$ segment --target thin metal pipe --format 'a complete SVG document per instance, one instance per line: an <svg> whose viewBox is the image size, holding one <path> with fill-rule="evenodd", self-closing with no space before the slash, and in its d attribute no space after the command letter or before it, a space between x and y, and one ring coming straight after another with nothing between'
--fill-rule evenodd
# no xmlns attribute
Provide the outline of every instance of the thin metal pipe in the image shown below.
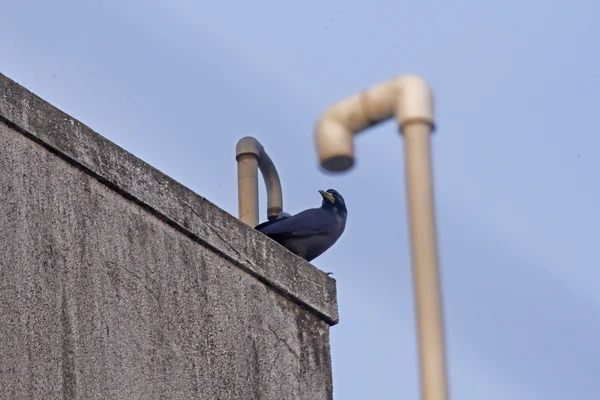
<svg viewBox="0 0 600 400"><path fill-rule="evenodd" d="M243 222L253 227L258 225L259 216L258 175L258 169L262 174L267 192L267 216L269 220L276 219L283 210L283 204L281 183L278 173L274 164L262 145L255 138L247 136L239 140L236 146L236 157L238 173L238 218Z"/></svg>
<svg viewBox="0 0 600 400"><path fill-rule="evenodd" d="M263 148L258 160L258 166L263 177L267 191L267 218L270 220L276 219L283 210L282 189L279 175L272 160Z"/></svg>
<svg viewBox="0 0 600 400"><path fill-rule="evenodd" d="M258 158L251 154L244 154L237 157L238 185L238 218L243 222L253 227L258 225L259 208L258 201Z"/></svg>
<svg viewBox="0 0 600 400"><path fill-rule="evenodd" d="M408 209L411 238L411 251L418 327L422 399L430 400L447 399L447 384L442 302L439 275L437 245L430 147L430 126L422 123L413 123L403 127L405 142L405 168L408 199Z"/></svg>
<svg viewBox="0 0 600 400"><path fill-rule="evenodd" d="M320 164L325 171L336 172L346 171L354 165L354 153L353 136L357 133L395 116L405 140L406 177L411 240L411 251L418 333L421 386L421 399L426 400L447 400L448 393L442 303L439 275L430 149L430 136L434 129L433 96L430 88L424 80L417 76L406 75L396 77L332 105L322 115L315 126L315 142Z"/></svg>

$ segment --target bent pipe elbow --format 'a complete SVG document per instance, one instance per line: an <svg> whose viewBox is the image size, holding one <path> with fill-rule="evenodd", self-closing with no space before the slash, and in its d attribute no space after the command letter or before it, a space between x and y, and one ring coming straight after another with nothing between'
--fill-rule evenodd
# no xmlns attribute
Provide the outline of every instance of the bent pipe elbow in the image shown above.
<svg viewBox="0 0 600 400"><path fill-rule="evenodd" d="M414 123L424 123L430 126L432 132L435 128L432 91L426 81L416 75L400 75L335 103L328 107L318 120L315 127L315 142L320 164L326 171L339 172L351 168L354 164L354 148L353 139L354 135L372 126L379 124L395 116L401 132L405 126Z"/></svg>
<svg viewBox="0 0 600 400"><path fill-rule="evenodd" d="M283 208L282 189L279 175L273 162L258 140L252 137L248 136L239 140L236 146L236 159L238 163L245 157L253 157L257 160L257 164L263 178L267 192L267 215L269 220L273 220L282 212Z"/></svg>

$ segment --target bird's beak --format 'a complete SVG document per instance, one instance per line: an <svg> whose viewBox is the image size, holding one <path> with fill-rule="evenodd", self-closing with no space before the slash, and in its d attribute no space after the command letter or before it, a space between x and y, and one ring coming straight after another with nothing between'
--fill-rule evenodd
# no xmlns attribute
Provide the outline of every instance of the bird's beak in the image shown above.
<svg viewBox="0 0 600 400"><path fill-rule="evenodd" d="M324 199L328 201L332 204L335 203L335 199L334 195L328 192L321 190L319 190L319 192Z"/></svg>

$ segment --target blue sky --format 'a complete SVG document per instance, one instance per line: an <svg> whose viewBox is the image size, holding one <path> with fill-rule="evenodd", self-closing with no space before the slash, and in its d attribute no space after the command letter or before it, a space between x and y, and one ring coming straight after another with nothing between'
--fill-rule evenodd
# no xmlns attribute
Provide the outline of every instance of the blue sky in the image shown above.
<svg viewBox="0 0 600 400"><path fill-rule="evenodd" d="M401 137L392 121L357 137L357 166L342 176L326 176L318 170L312 130L317 117L331 103L397 74L418 73L434 87L438 132L433 136L436 196L451 392L454 399L599 399L598 378L600 374L600 263L597 249L600 237L600 215L598 106L600 102L600 7L591 1L464 1L302 1L209 2L136 0L84 2L72 0L49 2L23 0L4 3L0 27L0 71L234 215L237 211L235 144L240 137L251 134L261 141L273 159L283 180L285 211L293 213L319 205L318 189L335 188L343 194L350 210L347 230L337 244L312 264L336 274L341 322L331 329L335 399L417 399L419 391Z"/></svg>

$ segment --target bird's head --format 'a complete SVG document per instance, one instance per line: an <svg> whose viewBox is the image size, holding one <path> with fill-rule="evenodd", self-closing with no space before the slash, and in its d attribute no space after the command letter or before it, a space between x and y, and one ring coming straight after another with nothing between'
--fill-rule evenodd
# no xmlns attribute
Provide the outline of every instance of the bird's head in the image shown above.
<svg viewBox="0 0 600 400"><path fill-rule="evenodd" d="M347 214L347 210L345 202L343 198L340 193L333 189L328 189L327 191L319 190L319 192L323 198L322 205L321 207L325 209L332 209L336 212L345 215Z"/></svg>

